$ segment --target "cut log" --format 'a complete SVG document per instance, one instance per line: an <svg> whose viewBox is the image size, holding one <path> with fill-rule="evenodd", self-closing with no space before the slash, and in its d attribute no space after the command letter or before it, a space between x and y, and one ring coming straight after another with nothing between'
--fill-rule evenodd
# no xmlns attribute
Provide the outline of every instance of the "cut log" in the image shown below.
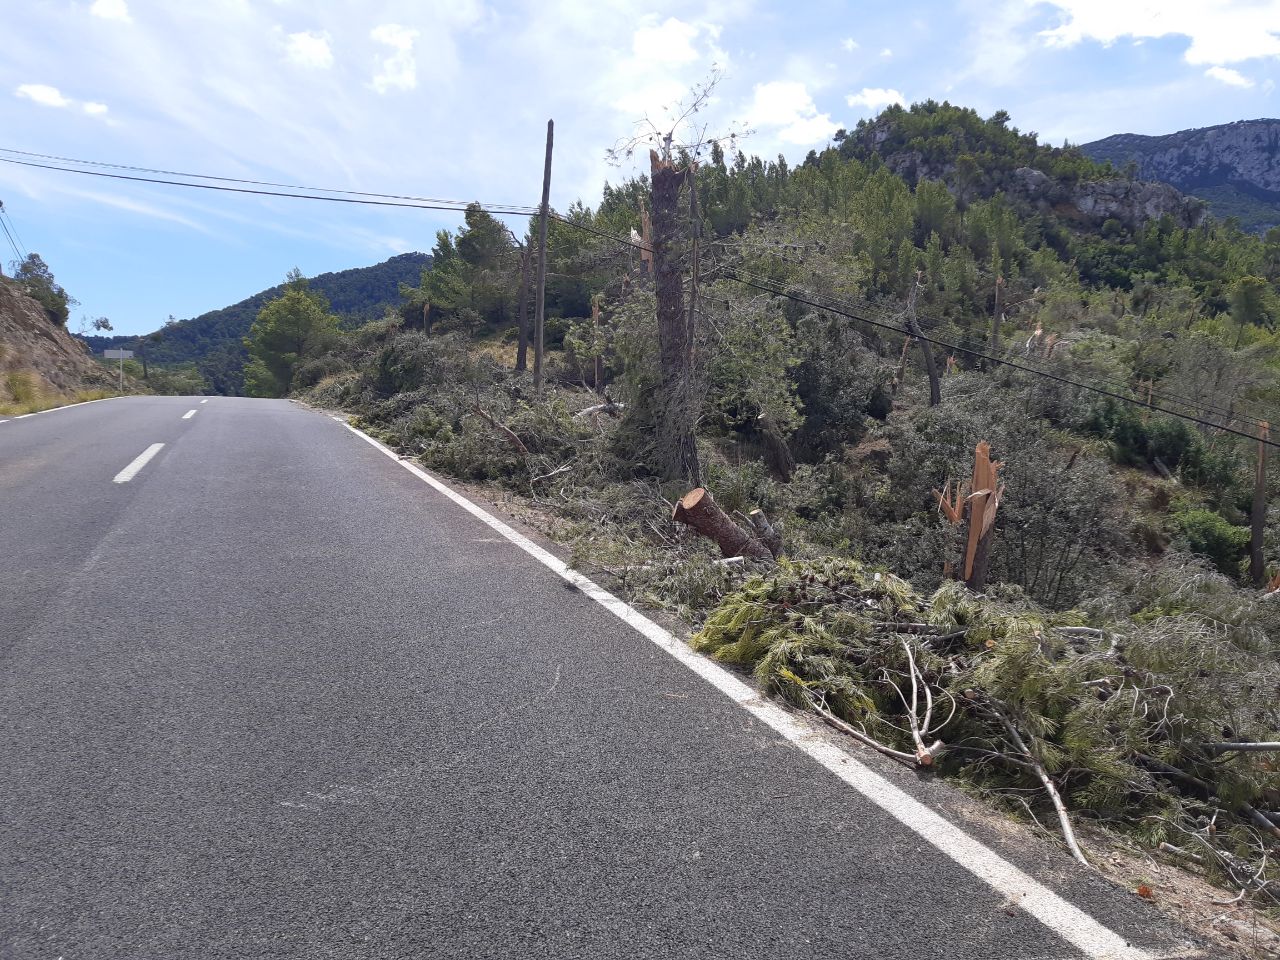
<svg viewBox="0 0 1280 960"><path fill-rule="evenodd" d="M746 531L716 504L710 491L698 486L686 494L677 502L671 519L691 526L700 534L715 542L725 557L741 556L752 559L771 560L775 557L766 545L752 532Z"/></svg>

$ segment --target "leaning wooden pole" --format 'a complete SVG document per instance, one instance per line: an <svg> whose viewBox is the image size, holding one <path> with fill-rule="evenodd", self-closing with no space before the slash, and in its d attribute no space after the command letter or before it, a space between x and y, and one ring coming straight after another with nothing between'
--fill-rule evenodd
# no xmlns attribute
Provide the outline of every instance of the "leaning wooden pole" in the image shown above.
<svg viewBox="0 0 1280 960"><path fill-rule="evenodd" d="M534 384L536 394L541 395L543 383L545 306L546 246L549 211L549 197L552 161L554 123L549 119L547 126L547 130L543 185L540 212L538 270L537 278L534 341Z"/></svg>
<svg viewBox="0 0 1280 960"><path fill-rule="evenodd" d="M1251 514L1250 569L1250 579L1255 586L1262 587L1266 581L1265 570L1264 543L1267 509L1267 492L1266 455L1269 436L1269 424L1264 421L1259 424L1255 485Z"/></svg>

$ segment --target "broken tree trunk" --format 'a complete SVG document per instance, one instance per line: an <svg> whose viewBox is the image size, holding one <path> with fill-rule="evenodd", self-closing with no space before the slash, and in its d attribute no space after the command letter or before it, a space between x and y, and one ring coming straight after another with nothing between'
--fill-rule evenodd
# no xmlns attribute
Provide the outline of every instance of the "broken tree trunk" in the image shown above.
<svg viewBox="0 0 1280 960"><path fill-rule="evenodd" d="M700 484L700 467L694 432L696 412L693 408L692 332L685 308L678 244L679 236L679 199L688 174L651 150L652 247L661 378L661 389L656 399L660 406L656 413L656 447L660 471L666 480Z"/></svg>
<svg viewBox="0 0 1280 960"><path fill-rule="evenodd" d="M725 557L741 556L753 559L772 560L774 555L755 533L746 531L716 504L710 492L704 488L697 487L687 493L677 502L671 518L692 527L700 534L715 542Z"/></svg>
<svg viewBox="0 0 1280 960"><path fill-rule="evenodd" d="M964 572L966 587L978 593L985 587L989 563L991 540L995 518L1004 488L998 485L998 471L1003 464L991 461L989 444L984 440L977 444L975 451L975 462L968 501L969 510L968 533Z"/></svg>
<svg viewBox="0 0 1280 960"><path fill-rule="evenodd" d="M908 330L920 345L930 386L930 406L939 406L941 401L940 390L940 378L932 348L931 342L923 336L916 314L916 301L918 293L922 286L920 271L908 299Z"/></svg>
<svg viewBox="0 0 1280 960"><path fill-rule="evenodd" d="M528 456L529 452L526 446L517 434L504 424L498 421L478 404L473 405L474 412L493 428L499 432L522 456Z"/></svg>

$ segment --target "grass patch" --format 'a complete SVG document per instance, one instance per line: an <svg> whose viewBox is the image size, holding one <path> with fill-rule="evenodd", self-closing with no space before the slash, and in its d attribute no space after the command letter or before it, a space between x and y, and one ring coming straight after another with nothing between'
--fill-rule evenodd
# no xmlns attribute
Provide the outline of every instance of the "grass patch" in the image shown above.
<svg viewBox="0 0 1280 960"><path fill-rule="evenodd" d="M19 416L68 405L102 399L116 395L113 391L99 390L82 390L71 393L64 393L50 388L34 371L20 370L7 373L0 382L4 389L0 396L0 416Z"/></svg>

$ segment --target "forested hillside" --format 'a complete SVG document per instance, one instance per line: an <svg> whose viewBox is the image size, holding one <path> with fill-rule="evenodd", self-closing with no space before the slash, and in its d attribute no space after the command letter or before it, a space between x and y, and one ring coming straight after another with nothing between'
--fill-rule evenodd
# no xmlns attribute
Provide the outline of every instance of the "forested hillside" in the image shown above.
<svg viewBox="0 0 1280 960"><path fill-rule="evenodd" d="M674 610L703 628L696 642L718 658L752 667L767 687L911 764L966 778L1019 815L1032 811L1073 843L1071 819L1122 830L1151 848L1195 849L1203 872L1272 905L1280 786L1270 755L1232 744L1280 740L1280 605L1263 592L1280 566L1280 516L1269 507L1275 481L1258 456L1280 394L1280 232L1256 237L1167 186L1135 180L1072 149L1049 148L995 116L932 102L887 110L796 165L726 152L720 142L656 144L649 175L607 187L597 206L575 205L549 222L545 342L539 378L529 236L517 239L477 206L457 234L440 234L429 270L398 313L345 333L300 283L260 318L252 333L262 392L293 392L323 406L347 408L387 441L448 475L507 487L547 531L572 545L577 563L627 595ZM950 707L945 723L898 695L909 686Z"/></svg>
<svg viewBox="0 0 1280 960"><path fill-rule="evenodd" d="M188 320L173 320L149 336L84 337L95 354L108 347L124 347L158 365L194 364L212 392L232 394L243 393L243 368L246 356L242 342L261 306L283 293L283 283L229 306ZM381 316L387 307L400 305L400 284L417 282L424 266L429 265L429 257L417 252L398 255L372 266L316 275L311 281L313 289L323 294L346 326L356 326Z"/></svg>

